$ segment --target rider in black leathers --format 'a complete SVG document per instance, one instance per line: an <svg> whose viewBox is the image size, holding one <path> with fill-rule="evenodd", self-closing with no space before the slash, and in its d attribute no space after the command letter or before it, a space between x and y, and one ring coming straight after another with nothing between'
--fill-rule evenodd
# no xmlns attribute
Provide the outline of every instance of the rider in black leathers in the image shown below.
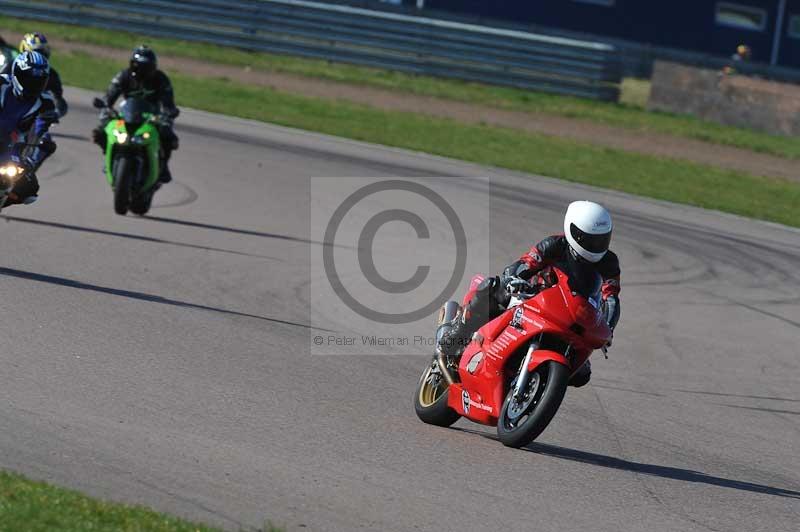
<svg viewBox="0 0 800 532"><path fill-rule="evenodd" d="M145 46L139 46L134 51L130 60L129 68L121 71L113 78L108 88L104 101L108 108L111 108L119 97L139 97L144 99L169 120L159 125L159 131L163 156L159 182L168 183L172 179L168 164L172 151L178 148L178 139L173 130L172 121L180 112L175 105L172 85L166 74L157 68L157 57L151 49ZM105 151L106 143L105 125L109 122L109 115L104 112L101 116L101 124L92 131L93 141Z"/></svg>

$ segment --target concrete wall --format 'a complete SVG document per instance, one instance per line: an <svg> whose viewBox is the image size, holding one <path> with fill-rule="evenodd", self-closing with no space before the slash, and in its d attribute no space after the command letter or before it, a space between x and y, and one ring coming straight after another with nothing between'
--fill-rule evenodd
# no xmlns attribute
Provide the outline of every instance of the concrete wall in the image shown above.
<svg viewBox="0 0 800 532"><path fill-rule="evenodd" d="M724 124L748 127L775 134L788 135L800 135L800 86L735 75L725 76L716 71L657 61L652 80L652 87L648 108L656 110L687 114Z"/></svg>

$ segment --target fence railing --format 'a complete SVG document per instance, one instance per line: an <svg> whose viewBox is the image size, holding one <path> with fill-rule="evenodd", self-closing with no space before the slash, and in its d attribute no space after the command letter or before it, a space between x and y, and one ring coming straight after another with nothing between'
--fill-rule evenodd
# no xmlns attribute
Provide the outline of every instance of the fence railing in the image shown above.
<svg viewBox="0 0 800 532"><path fill-rule="evenodd" d="M417 9L409 5L397 6L384 3L377 0L326 0L329 2L399 12L406 14L453 21L469 24L482 25L538 34L606 44L613 47L618 55L623 77L651 78L655 62L660 60L711 69L720 69L731 64L730 54L717 55L706 52L694 51L649 44L596 34L565 30L555 27L528 23L486 18L481 16L433 9ZM745 62L734 65L740 74L783 82L800 83L800 69L791 67L752 62Z"/></svg>
<svg viewBox="0 0 800 532"><path fill-rule="evenodd" d="M336 4L294 0L196 0L189 2L162 0L38 0L9 1L0 0L0 8L27 18L124 30L142 34L232 46L250 50L287 54L389 69L424 75L453 78L610 101L618 99L622 61L612 45L519 31Z"/></svg>

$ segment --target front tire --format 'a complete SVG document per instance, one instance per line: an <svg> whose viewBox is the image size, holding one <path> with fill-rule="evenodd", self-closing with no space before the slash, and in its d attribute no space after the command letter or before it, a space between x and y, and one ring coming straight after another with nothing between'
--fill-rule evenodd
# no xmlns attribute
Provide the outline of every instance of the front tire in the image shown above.
<svg viewBox="0 0 800 532"><path fill-rule="evenodd" d="M426 423L443 427L448 427L454 423L461 417L458 413L448 406L449 385L441 374L437 364L434 360L426 367L421 376L414 397L414 404L416 413L420 420Z"/></svg>
<svg viewBox="0 0 800 532"><path fill-rule="evenodd" d="M513 386L508 392L505 399L498 419L497 428L499 440L506 446L518 448L526 445L538 437L546 428L555 415L562 401L566 391L569 378L569 368L562 364L551 361L538 366L530 375L528 388L519 402L513 398L514 392Z"/></svg>
<svg viewBox="0 0 800 532"><path fill-rule="evenodd" d="M145 193L134 198L133 199L130 204L130 210L135 214L141 216L145 215L150 209L154 193L153 191L149 191Z"/></svg>
<svg viewBox="0 0 800 532"><path fill-rule="evenodd" d="M128 161L124 156L116 161L114 168L115 172L114 179L114 209L117 214L122 215L127 214L131 195L131 178Z"/></svg>

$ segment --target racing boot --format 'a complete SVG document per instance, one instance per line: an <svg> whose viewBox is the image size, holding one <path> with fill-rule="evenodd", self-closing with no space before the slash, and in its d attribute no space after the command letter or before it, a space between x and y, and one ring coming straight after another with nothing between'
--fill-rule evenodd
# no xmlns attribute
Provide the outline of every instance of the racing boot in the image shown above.
<svg viewBox="0 0 800 532"><path fill-rule="evenodd" d="M570 379L568 382L568 386L579 387L586 385L590 381L591 375L591 365L589 360L587 360Z"/></svg>
<svg viewBox="0 0 800 532"><path fill-rule="evenodd" d="M459 315L451 321L440 325L436 332L437 346L443 353L449 357L457 357L469 341L469 332L466 324L461 315Z"/></svg>
<svg viewBox="0 0 800 532"><path fill-rule="evenodd" d="M472 332L473 327L469 326L472 320L468 320L469 309L462 308L456 301L449 301L441 309L438 321L439 325L436 332L437 351L440 351L449 357L457 358L469 342Z"/></svg>
<svg viewBox="0 0 800 532"><path fill-rule="evenodd" d="M92 141L100 148L102 153L105 154L106 147L107 143L107 139L106 135L105 130L101 125L92 130Z"/></svg>
<svg viewBox="0 0 800 532"><path fill-rule="evenodd" d="M165 184L171 182L172 178L171 173L166 163L162 167L158 180L159 184Z"/></svg>
<svg viewBox="0 0 800 532"><path fill-rule="evenodd" d="M160 184L165 184L171 182L172 180L171 172L170 172L168 164L173 150L163 146L162 151L162 158L160 172L158 182Z"/></svg>

